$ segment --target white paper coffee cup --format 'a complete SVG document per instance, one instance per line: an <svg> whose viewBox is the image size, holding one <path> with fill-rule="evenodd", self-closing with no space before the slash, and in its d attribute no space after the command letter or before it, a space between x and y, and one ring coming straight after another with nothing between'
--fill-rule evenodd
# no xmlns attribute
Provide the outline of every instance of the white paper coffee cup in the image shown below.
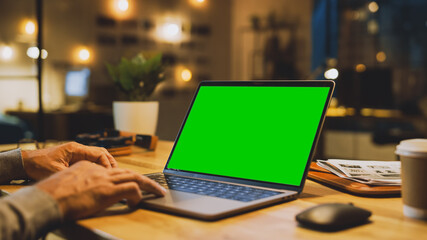
<svg viewBox="0 0 427 240"><path fill-rule="evenodd" d="M402 169L401 175L402 179L402 197L404 205L403 210L404 215L408 217L427 220L427 139L411 139L402 141L400 143L396 148L395 154L398 155L402 165L401 169Z"/></svg>

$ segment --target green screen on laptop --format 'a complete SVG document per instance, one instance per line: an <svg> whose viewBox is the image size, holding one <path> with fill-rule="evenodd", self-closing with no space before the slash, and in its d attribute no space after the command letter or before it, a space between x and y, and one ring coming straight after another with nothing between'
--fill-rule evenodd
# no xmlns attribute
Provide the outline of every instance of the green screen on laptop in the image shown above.
<svg viewBox="0 0 427 240"><path fill-rule="evenodd" d="M170 158L166 168L171 169L202 173L298 186L301 182L309 156L327 99L330 87L268 86L201 86Z"/></svg>

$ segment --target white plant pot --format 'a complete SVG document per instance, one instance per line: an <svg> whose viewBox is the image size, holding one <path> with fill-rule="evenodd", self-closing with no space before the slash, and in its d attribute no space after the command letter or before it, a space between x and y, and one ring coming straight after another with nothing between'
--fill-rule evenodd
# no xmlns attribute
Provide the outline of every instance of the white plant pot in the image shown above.
<svg viewBox="0 0 427 240"><path fill-rule="evenodd" d="M158 119L159 106L159 102L135 102L117 101L113 101L113 115L114 119L115 129L139 134L144 134L155 135Z"/></svg>

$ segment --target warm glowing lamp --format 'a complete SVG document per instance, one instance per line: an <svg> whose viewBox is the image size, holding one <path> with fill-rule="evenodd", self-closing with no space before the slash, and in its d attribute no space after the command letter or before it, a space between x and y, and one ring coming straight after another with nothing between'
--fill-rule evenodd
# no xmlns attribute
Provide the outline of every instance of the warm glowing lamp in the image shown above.
<svg viewBox="0 0 427 240"><path fill-rule="evenodd" d="M20 24L20 31L22 34L29 35L34 35L36 33L37 29L37 23L33 20L26 18L28 19L23 19Z"/></svg>
<svg viewBox="0 0 427 240"><path fill-rule="evenodd" d="M376 60L379 62L385 62L386 58L386 56L385 52L381 51L377 53L376 56Z"/></svg>
<svg viewBox="0 0 427 240"><path fill-rule="evenodd" d="M4 46L1 50L1 58L4 60L8 60L12 59L13 55L13 49L9 46Z"/></svg>
<svg viewBox="0 0 427 240"><path fill-rule="evenodd" d="M41 57L42 59L46 59L48 57L48 53L47 50L43 49L42 49L41 53Z"/></svg>
<svg viewBox="0 0 427 240"><path fill-rule="evenodd" d="M28 33L26 34L31 35L35 33L36 27L35 23L31 20L28 20L25 24L25 33Z"/></svg>
<svg viewBox="0 0 427 240"><path fill-rule="evenodd" d="M28 57L32 58L33 59L37 59L39 56L39 49L36 47L32 47L28 48L26 53Z"/></svg>
<svg viewBox="0 0 427 240"><path fill-rule="evenodd" d="M175 37L179 34L180 30L178 24L174 23L166 23L162 28L162 32L165 37L169 39L171 39Z"/></svg>
<svg viewBox="0 0 427 240"><path fill-rule="evenodd" d="M366 71L366 66L363 64L357 64L355 68L356 72L360 72L358 73Z"/></svg>
<svg viewBox="0 0 427 240"><path fill-rule="evenodd" d="M332 68L328 69L326 72L325 70L324 76L326 79L330 79L333 80L338 78L339 74L338 70L335 68Z"/></svg>
<svg viewBox="0 0 427 240"><path fill-rule="evenodd" d="M116 5L118 10L122 12L124 12L128 10L129 8L129 4L128 0L117 0L117 4Z"/></svg>
<svg viewBox="0 0 427 240"><path fill-rule="evenodd" d="M36 47L31 47L29 48L28 48L26 53L28 57L32 58L33 59L37 59L39 56L40 52L38 48ZM41 57L42 59L46 59L48 55L48 52L44 49L42 49L41 53Z"/></svg>
<svg viewBox="0 0 427 240"><path fill-rule="evenodd" d="M182 29L181 22L178 20L169 19L171 20L167 20L162 24L160 24L158 29L157 30L157 36L162 40L168 42L178 42L182 40Z"/></svg>
<svg viewBox="0 0 427 240"><path fill-rule="evenodd" d="M90 53L88 49L86 48L84 48L80 50L78 54L80 60L84 62L88 61L90 57Z"/></svg>
<svg viewBox="0 0 427 240"><path fill-rule="evenodd" d="M181 72L181 79L186 82L190 81L192 78L192 72L188 69L183 69Z"/></svg>
<svg viewBox="0 0 427 240"><path fill-rule="evenodd" d="M372 1L374 2L370 2L368 5L368 8L370 12L374 13L378 11L379 10L379 6L376 2Z"/></svg>

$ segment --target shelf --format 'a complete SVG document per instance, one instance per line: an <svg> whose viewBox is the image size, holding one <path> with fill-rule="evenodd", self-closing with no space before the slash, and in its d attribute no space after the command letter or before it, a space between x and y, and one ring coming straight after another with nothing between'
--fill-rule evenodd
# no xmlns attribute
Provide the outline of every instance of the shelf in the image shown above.
<svg viewBox="0 0 427 240"><path fill-rule="evenodd" d="M33 75L15 75L17 76L11 75L13 76L0 76L0 80L4 80L17 79L25 79L32 78L37 79L37 76Z"/></svg>

